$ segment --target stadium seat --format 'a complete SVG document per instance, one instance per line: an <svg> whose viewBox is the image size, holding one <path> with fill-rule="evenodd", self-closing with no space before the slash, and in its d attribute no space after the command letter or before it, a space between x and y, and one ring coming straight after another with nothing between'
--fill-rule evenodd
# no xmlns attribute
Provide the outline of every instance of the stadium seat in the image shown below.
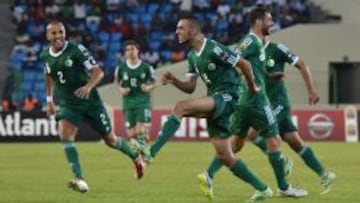
<svg viewBox="0 0 360 203"><path fill-rule="evenodd" d="M107 43L108 42L110 38L110 34L108 32L102 31L99 33L98 32L98 37L102 43Z"/></svg>
<svg viewBox="0 0 360 203"><path fill-rule="evenodd" d="M36 72L34 71L24 71L23 74L23 81L27 81L31 82L36 80Z"/></svg>
<svg viewBox="0 0 360 203"><path fill-rule="evenodd" d="M150 14L142 14L141 16L140 14L141 20L142 22L146 24L153 22L152 21L152 15Z"/></svg>
<svg viewBox="0 0 360 203"><path fill-rule="evenodd" d="M149 14L156 12L157 12L157 11L159 8L159 4L149 4L147 8L147 13L151 13Z"/></svg>
<svg viewBox="0 0 360 203"><path fill-rule="evenodd" d="M161 11L167 13L171 12L172 8L173 10L173 5L170 3L164 3L161 8Z"/></svg>
<svg viewBox="0 0 360 203"><path fill-rule="evenodd" d="M95 20L91 20L87 22L87 28L92 32L90 33L95 34L98 30L98 22Z"/></svg>
<svg viewBox="0 0 360 203"><path fill-rule="evenodd" d="M160 46L161 46L161 42L157 40L153 40L149 42L151 43L149 45L152 50L159 50Z"/></svg>
<svg viewBox="0 0 360 203"><path fill-rule="evenodd" d="M116 33L112 33L111 36L111 42L117 42L121 41L123 37L122 33L114 32Z"/></svg>
<svg viewBox="0 0 360 203"><path fill-rule="evenodd" d="M119 52L121 48L121 44L118 40L117 42L112 42L109 44L109 48L108 48L110 52Z"/></svg>
<svg viewBox="0 0 360 203"><path fill-rule="evenodd" d="M29 92L33 90L33 82L31 81L23 81L21 84L21 91L25 92Z"/></svg>
<svg viewBox="0 0 360 203"><path fill-rule="evenodd" d="M126 16L131 23L138 23L139 18L138 15L139 14L130 14L126 15Z"/></svg>
<svg viewBox="0 0 360 203"><path fill-rule="evenodd" d="M44 91L44 93L46 89L44 81L38 81L36 82L35 82L34 86L34 90L37 91Z"/></svg>

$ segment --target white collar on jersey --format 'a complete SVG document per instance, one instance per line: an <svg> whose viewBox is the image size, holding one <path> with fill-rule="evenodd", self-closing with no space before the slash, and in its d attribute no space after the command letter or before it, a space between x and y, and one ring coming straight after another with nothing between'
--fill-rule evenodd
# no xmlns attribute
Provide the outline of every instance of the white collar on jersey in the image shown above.
<svg viewBox="0 0 360 203"><path fill-rule="evenodd" d="M249 34L255 36L257 40L263 44L264 44L262 39L252 31L250 31Z"/></svg>
<svg viewBox="0 0 360 203"><path fill-rule="evenodd" d="M202 53L204 50L207 40L207 38L204 38L203 43L199 52L197 52L195 51L196 56L198 56L199 57Z"/></svg>
<svg viewBox="0 0 360 203"><path fill-rule="evenodd" d="M264 48L267 48L270 43L270 40L268 39L267 38L264 46Z"/></svg>
<svg viewBox="0 0 360 203"><path fill-rule="evenodd" d="M60 51L56 53L55 54L51 48L51 45L49 48L49 54L54 57L56 57L60 56L67 47L68 45L68 41L65 41L65 43L61 51Z"/></svg>
<svg viewBox="0 0 360 203"><path fill-rule="evenodd" d="M135 69L140 66L140 65L142 61L140 59L139 62L137 64L133 65L130 64L129 60L126 60L126 62L127 66L131 69Z"/></svg>

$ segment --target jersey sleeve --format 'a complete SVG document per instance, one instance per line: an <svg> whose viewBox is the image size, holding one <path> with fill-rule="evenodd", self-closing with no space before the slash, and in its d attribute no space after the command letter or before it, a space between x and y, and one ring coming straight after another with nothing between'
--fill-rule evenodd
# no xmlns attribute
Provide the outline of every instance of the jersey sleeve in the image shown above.
<svg viewBox="0 0 360 203"><path fill-rule="evenodd" d="M46 74L50 74L50 69L49 65L45 62L45 55L44 51L40 53L39 56L39 60L40 64L43 68L43 73Z"/></svg>
<svg viewBox="0 0 360 203"><path fill-rule="evenodd" d="M186 74L187 78L188 77L198 76L198 72L194 63L188 55L188 60L187 58L188 64L188 70Z"/></svg>
<svg viewBox="0 0 360 203"><path fill-rule="evenodd" d="M148 67L147 76L149 81L154 82L156 80L155 71L153 67L154 66L148 65Z"/></svg>
<svg viewBox="0 0 360 203"><path fill-rule="evenodd" d="M281 59L287 62L292 65L294 65L298 62L299 58L299 57L290 51L286 46L282 44L278 44L277 47L277 48L279 51Z"/></svg>
<svg viewBox="0 0 360 203"><path fill-rule="evenodd" d="M212 55L211 56L213 60L219 61L226 64L232 66L230 67L235 67L240 58L241 58L239 54L233 51L227 47L221 44L217 43L216 43L212 51Z"/></svg>
<svg viewBox="0 0 360 203"><path fill-rule="evenodd" d="M79 60L87 69L91 69L98 65L95 59L91 56L89 52L83 45L79 44L78 44L76 48L76 54L77 60Z"/></svg>
<svg viewBox="0 0 360 203"><path fill-rule="evenodd" d="M114 78L118 78L118 81L117 82L122 80L122 74L120 68L121 70L121 65L120 64L116 66L114 73Z"/></svg>
<svg viewBox="0 0 360 203"><path fill-rule="evenodd" d="M242 57L247 58L249 57L257 54L260 47L258 47L257 43L250 37L246 37L238 43L237 47L235 47L236 52L240 54Z"/></svg>

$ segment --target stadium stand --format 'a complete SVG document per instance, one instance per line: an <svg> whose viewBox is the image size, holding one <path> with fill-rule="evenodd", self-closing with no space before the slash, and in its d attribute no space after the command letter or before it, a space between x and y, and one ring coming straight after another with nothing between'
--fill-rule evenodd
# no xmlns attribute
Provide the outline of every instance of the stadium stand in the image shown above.
<svg viewBox="0 0 360 203"><path fill-rule="evenodd" d="M174 32L178 15L182 12L192 11L203 23L203 28L206 35L228 45L237 41L247 32L248 25L245 19L252 6L259 4L265 5L272 11L277 29L281 29L299 23L306 23L311 22L311 4L304 0L200 0L196 1L168 0L93 0L89 1L81 0L15 0L12 6L13 21L16 26L15 43L10 58L11 78L10 82L14 82L4 95L10 95L13 101L23 101L24 97L29 93L43 103L45 98L44 85L42 77L42 66L38 60L38 53L45 48L45 24L51 20L58 19L66 23L69 39L83 44L88 47L98 62L103 67L106 77L105 82L111 80L113 72L118 61L122 60L122 45L123 41L131 38L137 40L142 46L142 59L157 67L170 63L181 61L187 55L177 42Z"/></svg>

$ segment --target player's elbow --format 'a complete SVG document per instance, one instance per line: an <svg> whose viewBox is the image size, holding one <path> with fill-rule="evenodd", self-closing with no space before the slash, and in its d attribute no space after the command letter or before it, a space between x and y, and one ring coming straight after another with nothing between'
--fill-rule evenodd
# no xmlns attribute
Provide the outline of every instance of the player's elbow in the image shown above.
<svg viewBox="0 0 360 203"><path fill-rule="evenodd" d="M301 59L300 58L296 64L296 68L297 66L300 70L304 70L308 68L304 61Z"/></svg>
<svg viewBox="0 0 360 203"><path fill-rule="evenodd" d="M99 80L103 79L104 75L104 73L101 68L97 67L92 69L92 74L96 75L96 76Z"/></svg>
<svg viewBox="0 0 360 203"><path fill-rule="evenodd" d="M191 88L187 89L186 93L191 94L195 91L195 88Z"/></svg>

